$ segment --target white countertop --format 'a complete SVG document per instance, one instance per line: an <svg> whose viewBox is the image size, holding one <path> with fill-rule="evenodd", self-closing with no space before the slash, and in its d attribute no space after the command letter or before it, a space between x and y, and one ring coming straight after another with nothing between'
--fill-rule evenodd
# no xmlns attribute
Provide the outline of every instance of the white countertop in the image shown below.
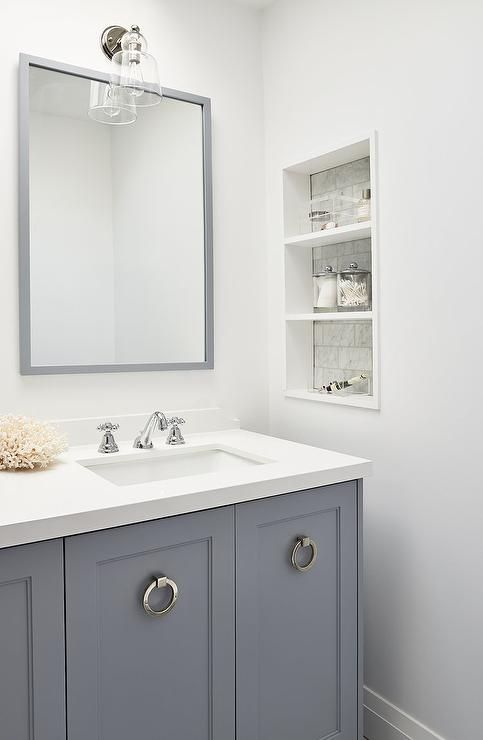
<svg viewBox="0 0 483 740"><path fill-rule="evenodd" d="M371 463L367 460L238 429L187 434L184 450L220 445L225 448L270 460L267 464L248 466L237 471L208 473L128 486L118 486L84 467L77 461L109 458L109 462L121 461L124 455L148 456L157 451L133 450L132 441L119 443L120 452L107 456L98 453L95 445L72 447L49 469L34 471L0 471L0 548L212 508L361 478L371 473ZM156 437L154 443L158 453L169 449L162 438Z"/></svg>

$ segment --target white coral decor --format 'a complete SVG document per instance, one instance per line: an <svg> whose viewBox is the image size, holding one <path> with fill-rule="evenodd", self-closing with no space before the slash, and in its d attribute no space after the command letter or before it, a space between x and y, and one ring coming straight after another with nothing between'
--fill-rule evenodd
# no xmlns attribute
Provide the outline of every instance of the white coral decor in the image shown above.
<svg viewBox="0 0 483 740"><path fill-rule="evenodd" d="M36 467L45 468L62 452L67 448L67 441L51 426L31 418L8 415L10 416L0 416L0 470L15 469L32 469Z"/></svg>

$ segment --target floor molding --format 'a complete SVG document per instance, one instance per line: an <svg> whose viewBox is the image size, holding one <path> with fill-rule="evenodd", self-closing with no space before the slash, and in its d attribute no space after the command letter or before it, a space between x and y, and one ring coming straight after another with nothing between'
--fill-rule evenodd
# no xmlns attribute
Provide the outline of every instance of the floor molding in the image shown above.
<svg viewBox="0 0 483 740"><path fill-rule="evenodd" d="M369 688L364 687L364 734L368 740L446 740L444 738L403 711Z"/></svg>

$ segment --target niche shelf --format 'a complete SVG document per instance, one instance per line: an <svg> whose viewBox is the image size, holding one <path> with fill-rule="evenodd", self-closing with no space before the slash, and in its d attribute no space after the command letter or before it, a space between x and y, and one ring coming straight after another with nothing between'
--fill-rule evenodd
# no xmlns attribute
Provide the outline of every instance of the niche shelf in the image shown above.
<svg viewBox="0 0 483 740"><path fill-rule="evenodd" d="M377 226L376 134L372 133L286 167L283 172L284 230L284 325L285 357L283 391L286 397L335 405L379 409L379 352L378 331ZM371 271L372 293L371 310L340 310L336 307L326 312L313 311L313 276L329 264L337 271L345 270L351 262L357 262L361 268ZM319 388L335 380L346 380L363 372L369 375L369 381L362 392L343 395L319 392ZM322 229L314 220L314 207L325 202L349 203L346 211L334 211L335 226ZM362 191L371 188L371 219L359 222L360 213L357 209Z"/></svg>
<svg viewBox="0 0 483 740"><path fill-rule="evenodd" d="M324 321L367 321L372 320L372 311L345 311L343 312L330 312L291 314L286 314L286 321L313 321L317 322Z"/></svg>
<svg viewBox="0 0 483 740"><path fill-rule="evenodd" d="M324 231L298 235L286 238L285 243L286 246L308 247L315 247L347 242L371 237L371 230L372 232L371 222L365 222L363 223L358 223L337 227Z"/></svg>

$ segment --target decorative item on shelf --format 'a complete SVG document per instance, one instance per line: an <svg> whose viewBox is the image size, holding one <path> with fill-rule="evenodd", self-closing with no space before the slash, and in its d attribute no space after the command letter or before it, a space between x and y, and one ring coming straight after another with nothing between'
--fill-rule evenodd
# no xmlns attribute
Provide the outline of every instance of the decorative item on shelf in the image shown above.
<svg viewBox="0 0 483 740"><path fill-rule="evenodd" d="M339 395L346 395L352 393L368 393L368 373L364 372L347 380L335 380L327 385L325 385L318 389L320 393L323 393Z"/></svg>
<svg viewBox="0 0 483 740"><path fill-rule="evenodd" d="M324 272L313 275L314 298L313 303L315 312L323 312L337 307L337 274L333 272L332 266L326 265Z"/></svg>
<svg viewBox="0 0 483 740"><path fill-rule="evenodd" d="M311 226L312 232L345 226L370 219L370 189L365 189L362 193L362 199L355 198L344 189L339 191L324 194L313 198L310 202L310 210L308 215Z"/></svg>
<svg viewBox="0 0 483 740"><path fill-rule="evenodd" d="M312 227L312 233L327 228L327 224L330 223L330 219L331 215L329 211L325 210L311 210L309 213L309 219L311 223Z"/></svg>
<svg viewBox="0 0 483 740"><path fill-rule="evenodd" d="M337 306L344 309L370 310L371 306L371 275L370 271L359 269L357 262L352 262L347 269L341 271L337 276Z"/></svg>
<svg viewBox="0 0 483 740"><path fill-rule="evenodd" d="M362 222L370 220L371 216L371 189L367 188L362 191L362 196L358 203L357 212L357 221Z"/></svg>
<svg viewBox="0 0 483 740"><path fill-rule="evenodd" d="M67 449L67 440L59 434L53 426L28 417L8 415L0 417L0 470L9 470L45 468L61 453Z"/></svg>

